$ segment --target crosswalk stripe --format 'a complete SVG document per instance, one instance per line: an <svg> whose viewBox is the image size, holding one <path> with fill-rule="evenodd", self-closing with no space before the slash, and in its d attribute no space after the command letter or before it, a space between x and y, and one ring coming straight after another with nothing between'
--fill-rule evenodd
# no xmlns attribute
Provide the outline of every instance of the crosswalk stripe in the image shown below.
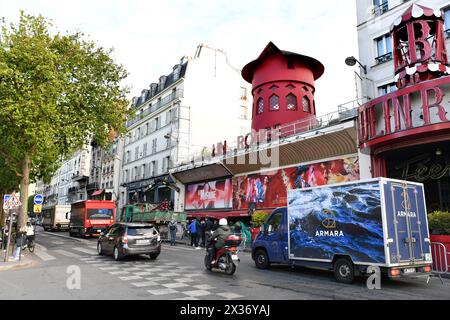
<svg viewBox="0 0 450 320"><path fill-rule="evenodd" d="M38 250L37 250L33 253L36 255L41 259L44 261L48 261L55 260L57 259L53 256L49 254L44 251Z"/></svg>
<svg viewBox="0 0 450 320"><path fill-rule="evenodd" d="M90 254L95 255L97 254L97 252L93 250L88 249L79 247L75 247L71 249L81 252Z"/></svg>
<svg viewBox="0 0 450 320"><path fill-rule="evenodd" d="M63 250L55 250L53 251L64 256L69 257L76 258L80 258L81 256L77 254Z"/></svg>

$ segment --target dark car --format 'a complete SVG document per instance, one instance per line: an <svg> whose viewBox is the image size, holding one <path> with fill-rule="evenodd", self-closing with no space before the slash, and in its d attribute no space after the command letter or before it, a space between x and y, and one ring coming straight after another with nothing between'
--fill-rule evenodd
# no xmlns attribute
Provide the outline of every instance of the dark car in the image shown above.
<svg viewBox="0 0 450 320"><path fill-rule="evenodd" d="M148 254L152 260L157 259L161 251L161 241L159 232L153 225L144 223L117 223L107 228L106 232L101 234L97 244L97 251L99 255L112 254L116 261L123 259L126 256Z"/></svg>

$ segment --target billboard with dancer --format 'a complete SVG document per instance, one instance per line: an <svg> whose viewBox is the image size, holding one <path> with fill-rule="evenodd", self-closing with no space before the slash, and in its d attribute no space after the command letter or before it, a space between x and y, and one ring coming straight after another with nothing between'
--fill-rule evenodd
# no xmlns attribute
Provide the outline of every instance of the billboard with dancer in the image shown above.
<svg viewBox="0 0 450 320"><path fill-rule="evenodd" d="M333 160L305 165L301 165L277 170L274 171L241 176L233 178L233 209L237 210L248 209L268 209L272 208L283 207L287 205L287 190L300 189L346 182L355 181L360 180L358 156L341 159Z"/></svg>
<svg viewBox="0 0 450 320"><path fill-rule="evenodd" d="M232 209L232 183L231 179L225 179L223 180L212 181L203 183L191 184L186 187L185 198L185 209L188 210L220 209Z"/></svg>

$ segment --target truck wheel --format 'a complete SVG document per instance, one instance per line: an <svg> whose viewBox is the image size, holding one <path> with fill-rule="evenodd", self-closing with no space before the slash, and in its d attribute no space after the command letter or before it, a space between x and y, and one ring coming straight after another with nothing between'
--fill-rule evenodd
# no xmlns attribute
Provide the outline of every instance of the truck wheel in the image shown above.
<svg viewBox="0 0 450 320"><path fill-rule="evenodd" d="M270 265L270 263L266 252L267 251L259 249L261 250L257 250L255 254L255 264L258 269L268 269Z"/></svg>
<svg viewBox="0 0 450 320"><path fill-rule="evenodd" d="M114 247L113 254L115 260L118 261L122 260L123 257L121 253L120 252L117 247Z"/></svg>
<svg viewBox="0 0 450 320"><path fill-rule="evenodd" d="M104 250L103 252L102 244L99 242L98 241L97 247L97 251L99 256L104 255Z"/></svg>
<svg viewBox="0 0 450 320"><path fill-rule="evenodd" d="M355 278L355 273L353 263L348 259L342 258L338 260L337 260L334 265L334 274L337 281L342 283L349 284L353 283Z"/></svg>

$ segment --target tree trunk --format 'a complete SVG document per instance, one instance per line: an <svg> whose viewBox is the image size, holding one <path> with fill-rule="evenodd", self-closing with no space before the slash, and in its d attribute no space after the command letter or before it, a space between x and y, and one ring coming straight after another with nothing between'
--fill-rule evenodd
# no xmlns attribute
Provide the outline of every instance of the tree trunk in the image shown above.
<svg viewBox="0 0 450 320"><path fill-rule="evenodd" d="M30 178L29 179L30 171L30 160L28 155L25 155L22 165L22 174L20 186L20 200L22 204L19 216L18 223L19 228L26 226L28 219L28 193Z"/></svg>

